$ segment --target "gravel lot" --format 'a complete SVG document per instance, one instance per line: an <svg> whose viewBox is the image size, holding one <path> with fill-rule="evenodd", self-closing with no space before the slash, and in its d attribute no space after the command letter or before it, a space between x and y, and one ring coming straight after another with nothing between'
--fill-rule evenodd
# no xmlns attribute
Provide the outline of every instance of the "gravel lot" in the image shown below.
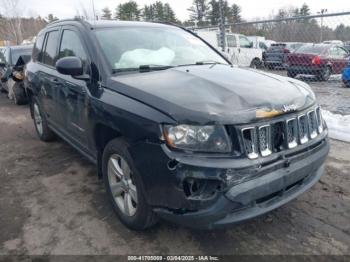
<svg viewBox="0 0 350 262"><path fill-rule="evenodd" d="M194 255L203 254L217 255L234 254L328 254L336 255L350 254L350 159L349 144L336 141L331 141L331 151L327 162L326 173L318 184L299 198L271 213L225 230L215 231L194 231L164 222L146 232L134 232L127 229L120 223L112 211L106 197L102 183L97 179L95 167L90 164L68 145L62 141L45 144L37 139L27 106L15 106L1 94L0 99L0 247L0 255L85 254L116 254L120 255L131 254L190 254ZM320 102L334 111L350 113L349 104L350 91L334 87L318 86L315 82L314 87ZM329 100L329 93L344 100L343 105L325 103Z"/></svg>

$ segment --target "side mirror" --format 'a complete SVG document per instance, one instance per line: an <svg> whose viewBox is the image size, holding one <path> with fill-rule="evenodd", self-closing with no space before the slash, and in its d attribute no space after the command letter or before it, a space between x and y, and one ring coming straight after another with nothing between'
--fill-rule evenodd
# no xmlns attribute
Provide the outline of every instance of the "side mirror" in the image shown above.
<svg viewBox="0 0 350 262"><path fill-rule="evenodd" d="M5 62L0 60L0 66L1 68L5 68L6 67L6 63Z"/></svg>
<svg viewBox="0 0 350 262"><path fill-rule="evenodd" d="M251 40L249 47L249 48L253 48L253 42Z"/></svg>
<svg viewBox="0 0 350 262"><path fill-rule="evenodd" d="M56 68L58 72L64 75L69 75L73 77L79 76L83 75L83 64L80 58L72 56L70 57L66 57L59 59L56 63Z"/></svg>

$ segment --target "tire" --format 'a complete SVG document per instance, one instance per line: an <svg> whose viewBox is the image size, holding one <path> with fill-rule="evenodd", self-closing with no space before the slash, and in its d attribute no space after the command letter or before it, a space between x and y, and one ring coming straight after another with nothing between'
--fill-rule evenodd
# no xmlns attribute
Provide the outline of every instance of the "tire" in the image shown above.
<svg viewBox="0 0 350 262"><path fill-rule="evenodd" d="M133 230L144 230L156 224L157 222L157 218L155 214L147 203L141 178L138 172L134 166L133 161L128 151L128 145L122 138L118 138L110 141L105 147L102 158L102 169L103 179L108 197L112 204L113 208L121 222L129 228Z"/></svg>
<svg viewBox="0 0 350 262"><path fill-rule="evenodd" d="M296 73L291 71L287 71L287 76L289 77L294 78L298 75Z"/></svg>
<svg viewBox="0 0 350 262"><path fill-rule="evenodd" d="M14 103L17 105L22 105L27 103L27 98L26 93L24 88L23 83L16 83L13 87L13 95Z"/></svg>
<svg viewBox="0 0 350 262"><path fill-rule="evenodd" d="M4 87L3 88L3 83L0 82L0 93L6 93L6 91Z"/></svg>
<svg viewBox="0 0 350 262"><path fill-rule="evenodd" d="M270 64L266 64L268 65L266 66L268 70L274 70L274 66Z"/></svg>
<svg viewBox="0 0 350 262"><path fill-rule="evenodd" d="M261 66L260 60L259 59L255 59L251 62L250 67L250 68L257 69L259 69Z"/></svg>
<svg viewBox="0 0 350 262"><path fill-rule="evenodd" d="M331 67L327 66L320 72L321 73L316 76L319 81L328 81L332 73Z"/></svg>
<svg viewBox="0 0 350 262"><path fill-rule="evenodd" d="M56 136L54 132L50 129L47 122L46 117L41 108L39 104L37 99L34 97L32 97L31 102L31 110L33 118L34 124L37 134L40 139L41 140L45 142L50 142L54 140L55 140Z"/></svg>
<svg viewBox="0 0 350 262"><path fill-rule="evenodd" d="M350 80L346 81L348 80L343 80L344 86L346 88L350 88Z"/></svg>

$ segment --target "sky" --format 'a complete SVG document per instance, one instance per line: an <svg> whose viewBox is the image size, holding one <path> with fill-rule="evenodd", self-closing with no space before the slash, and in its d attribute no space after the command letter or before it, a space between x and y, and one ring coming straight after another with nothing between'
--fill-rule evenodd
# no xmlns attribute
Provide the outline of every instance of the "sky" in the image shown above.
<svg viewBox="0 0 350 262"><path fill-rule="evenodd" d="M258 17L263 18L267 17L273 13L276 13L279 8L291 6L291 4L298 7L305 3L309 5L313 14L316 14L322 8L328 9L328 12L333 12L350 11L350 4L346 4L349 0L265 0L229 0L230 5L231 4L235 3L242 7L242 15L244 19L251 20ZM127 0L18 0L21 4L21 11L27 16L39 16L46 17L49 12L60 18L68 18L73 17L77 14L77 10L80 10L83 5L88 12L92 13L92 1L95 1L95 9L98 14L102 8L107 7L114 10L117 5L129 1ZM175 11L178 18L183 21L188 19L189 15L187 9L191 6L192 0L162 0L162 2L166 2L170 4ZM157 0L135 0L141 6L155 2ZM0 13L2 8L0 4Z"/></svg>

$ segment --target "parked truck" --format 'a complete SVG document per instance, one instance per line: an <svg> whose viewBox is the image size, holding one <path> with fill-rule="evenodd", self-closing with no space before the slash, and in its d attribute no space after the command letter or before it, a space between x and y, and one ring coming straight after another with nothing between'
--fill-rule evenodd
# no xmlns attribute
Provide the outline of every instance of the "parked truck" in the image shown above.
<svg viewBox="0 0 350 262"><path fill-rule="evenodd" d="M223 52L229 59L232 63L239 66L257 68L262 65L262 49L254 47L253 41L251 41L244 35L232 33L226 33L225 45L225 49ZM218 50L222 51L222 47L220 39L220 34L216 31L197 31L196 34L214 47Z"/></svg>

